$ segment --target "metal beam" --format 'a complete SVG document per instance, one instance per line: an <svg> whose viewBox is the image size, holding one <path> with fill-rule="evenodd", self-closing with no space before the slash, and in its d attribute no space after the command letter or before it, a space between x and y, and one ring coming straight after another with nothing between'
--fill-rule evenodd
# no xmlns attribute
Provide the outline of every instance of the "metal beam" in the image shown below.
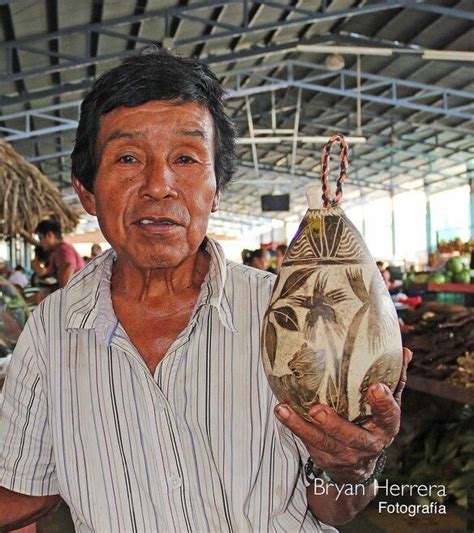
<svg viewBox="0 0 474 533"><path fill-rule="evenodd" d="M55 158L58 158L67 157L71 155L72 150L66 150L61 152L57 152L53 154L47 154L40 156L27 157L26 159L31 163L36 163L41 162ZM61 173L63 172L62 170Z"/></svg>
<svg viewBox="0 0 474 533"><path fill-rule="evenodd" d="M406 165L411 161L397 161L391 158L390 162L385 162L386 156L382 158L378 157L376 153L370 153L375 157L369 157L363 154L359 154L351 156L350 175L349 183L352 183L353 176L358 174L358 170L362 171L373 170L373 172L364 176L363 179L366 183L376 183L388 191L390 190L390 173L399 172L411 177L411 179L419 179L427 176L442 176L446 179L456 178L459 175L454 175L449 172L449 168L457 167L460 163L456 161L449 167L441 169L434 169L429 173L419 168ZM300 153L315 160L313 167L317 165L317 158L314 157L314 152L304 148L300 148ZM274 146L273 151L287 156L289 152L280 146ZM381 176L387 176L378 182L371 182L371 180ZM288 174L288 170L283 167L278 167L282 171ZM303 174L311 171L300 169ZM465 172L463 170L457 174L462 176ZM375 150L381 146L374 146ZM399 188L399 193L403 190ZM265 158L261 157L262 161Z"/></svg>
<svg viewBox="0 0 474 533"><path fill-rule="evenodd" d="M20 39L13 40L0 43L0 49L7 48L15 48L17 44L30 43L40 41L46 41L76 34L93 33L100 33L102 28L118 27L157 18L167 18L176 17L180 18L180 14L185 12L211 8L209 7L231 4L235 4L236 0L207 0L206 2L196 3L190 6L189 5L151 10L147 11L146 13L112 18L99 22L86 25L74 25L54 32L42 33L27 36Z"/></svg>
<svg viewBox="0 0 474 533"><path fill-rule="evenodd" d="M19 39L1 42L0 49L24 49L34 43L47 41L80 33L90 36L122 26L160 18L167 20L174 17L179 18L196 18L201 21L205 19L194 14L200 10L209 8L235 4L235 0L222 0L216 1L208 0L207 2L171 8L164 8L126 17L119 17L100 22L87 25L77 25L61 30L33 35ZM207 35L202 35L175 40L173 44L174 48L216 40L227 39L241 35L276 29L328 21L396 9L400 7L399 2L393 2L389 4L383 3L342 10L328 11L321 13L305 10L302 16L289 20L270 22L249 27L229 24L225 24L226 31ZM277 4L279 8L286 11L292 7L282 4ZM301 12L296 7L294 12ZM258 2L264 5L263 1Z"/></svg>
<svg viewBox="0 0 474 533"><path fill-rule="evenodd" d="M229 91L229 98L238 98L246 94L257 94L270 91L279 88L285 89L292 86L300 86L302 82L306 87L318 92L334 91L333 88L314 84L314 75L303 78L303 82L296 80L291 80L291 74L288 70L286 81L277 78L273 79L257 74L259 80L264 78L266 84L242 90L238 88L240 78L244 72L249 72L256 69L249 69L245 71L236 71L232 74L236 79L237 88ZM30 111L2 116L0 120L4 122L16 118L29 116L39 112L46 114L54 110L79 107L81 101L77 101L55 106L51 106L34 111ZM454 97L470 98L474 103L474 93L466 91L459 91L443 88L436 88L438 95L443 98ZM391 78L384 78L384 83L391 86L395 85L401 88L409 87L415 89L424 88L423 84L408 82ZM412 104L406 99L395 100L391 99L391 105L403 107L406 102L409 107L418 107L418 104ZM345 89L347 90L338 90L341 96L350 96L357 99L357 90ZM36 134L25 130L25 134L6 138L10 141L29 137ZM93 83L86 80L77 86L73 85L75 91L83 90ZM304 65L317 70L324 70L324 67L304 63ZM463 112L463 116L474 120L474 114ZM62 129L73 129L77 124L72 122L70 128L65 127ZM395 117L391 116L386 119L388 124ZM287 62L287 71L294 62ZM51 119L54 123L58 118L52 115ZM416 140L407 139L407 142L421 142ZM366 95L367 100L372 101L371 95ZM370 74L364 74L364 77L371 78ZM351 71L345 71L354 75L358 74ZM330 76L338 76L331 71ZM261 69L270 68L263 65ZM398 118L398 122L402 122L402 118ZM26 100L29 95L23 95ZM438 145L431 145L434 149ZM308 80L313 80L309 85ZM43 91L42 96L47 96ZM312 120L318 121L318 117ZM375 96L376 101L380 98ZM446 114L450 115L449 109ZM45 128L44 133L48 133Z"/></svg>
<svg viewBox="0 0 474 533"><path fill-rule="evenodd" d="M350 183L351 185L379 191L388 191L388 188L375 183L370 183L355 177ZM295 177L302 178L306 178L310 183L320 179L320 175L318 173L305 171L296 169L295 172ZM262 163L258 166L262 170L275 172L278 174L282 174L288 177L288 173L286 169L273 165ZM243 159L239 163L241 167L253 168L253 161ZM238 183L237 179L236 183Z"/></svg>
<svg viewBox="0 0 474 533"><path fill-rule="evenodd" d="M355 86L357 71L343 69L338 71L330 71L327 67L299 61L289 60L285 62L285 79L273 77L265 72L282 65L281 63L267 64L237 70L229 74L235 79L235 89L228 90L228 95L233 98L268 92L268 87L278 85L283 88L294 87L305 89L311 91L357 99L358 92ZM430 85L383 76L362 73L361 99L385 105L398 107L455 117L474 121L474 113L467 111L457 111L449 101L454 98L469 102L474 101L474 93L440 87L434 87ZM423 104L410 100L410 97L398 97L400 90L409 90L414 93L429 90L431 94L441 99L443 105ZM322 73L330 75L339 82L337 87L315 83ZM385 96L370 93L374 81L378 82L378 89L383 85L385 94L388 90L389 95ZM259 84L246 88L242 88L242 79L247 77ZM300 67L305 69L305 75L298 79L294 67Z"/></svg>
<svg viewBox="0 0 474 533"><path fill-rule="evenodd" d="M429 4L428 3L411 0L401 0L397 3L408 9L419 11L426 12L438 15L442 15L450 17L460 18L464 20L469 20L474 21L474 11L461 10L454 7L444 7L439 5Z"/></svg>
<svg viewBox="0 0 474 533"><path fill-rule="evenodd" d="M400 8L400 3L397 1L389 4L385 3L381 3L336 11L326 11L322 13L315 12L311 14L288 20L261 24L250 27L236 27L234 31L230 30L206 36L199 36L175 40L175 47L185 46L202 42L206 42L235 37L280 28L286 28L294 26L301 26L307 24L312 24L356 16L365 15ZM280 3L281 9L287 10L288 6Z"/></svg>
<svg viewBox="0 0 474 533"><path fill-rule="evenodd" d="M133 50L122 50L118 52L85 58L80 61L34 68L11 74L0 75L0 81L8 81L23 80L32 76L47 75L86 67L104 62L111 62L124 59L137 53ZM215 56L211 55L200 60L209 65L227 64L231 61L254 59L292 50L303 41L292 41L284 43L266 46L259 46L230 53L226 53ZM0 107L4 108L8 106L53 96L67 95L90 88L94 82L92 78L52 88L44 89L14 96L5 96L0 98ZM314 37L303 42L309 43L324 42L334 40L337 36L329 35Z"/></svg>
<svg viewBox="0 0 474 533"><path fill-rule="evenodd" d="M55 112L68 109L72 110L76 116L79 116L79 112L81 100L71 102L63 103L32 110L27 110L22 112L0 116L0 123L6 124L0 130L8 134L3 138L9 142L17 141L39 136L43 136L60 131L73 130L77 129L78 121L73 119L67 119L57 116ZM31 129L31 121L35 118L40 118L51 123L51 125L40 129ZM22 129L9 127L8 122L21 120L25 126Z"/></svg>
<svg viewBox="0 0 474 533"><path fill-rule="evenodd" d="M34 100L39 99L58 96L66 94L72 94L84 91L88 89L93 85L94 80L90 79L72 83L66 83L61 86L49 88L27 93L22 93L16 96L4 96L0 98L0 108L4 108L10 105L14 105L22 103L28 103Z"/></svg>
<svg viewBox="0 0 474 533"><path fill-rule="evenodd" d="M393 129L390 135L378 132L373 135L388 140L395 135L404 142L416 143L425 146L430 149L443 148L450 152L457 152L459 147L450 148L445 144L436 144L408 138L419 129L429 129L432 137L433 131L450 132L459 136L465 135L472 135L472 129L459 126L455 127L445 126L443 124L415 122L410 119L408 123L404 117L388 113L382 116L376 113L364 110L363 117L371 119L362 125L365 131L376 128ZM303 116L303 127L332 130L336 127L343 132L354 134L353 127L347 126L352 124L350 120L354 113L353 107L342 105L339 102L330 108L324 105L306 101L305 106L306 120ZM261 111L253 114L255 119L270 120L271 110ZM286 106L275 109L278 114L294 113L296 106ZM393 128L398 126L405 128L410 127L413 131L401 133ZM315 116L311 116L312 110L322 110L322 114ZM240 117L234 117L234 121L238 123ZM343 120L347 122L346 126L342 125ZM288 121L292 117L288 116Z"/></svg>
<svg viewBox="0 0 474 533"><path fill-rule="evenodd" d="M469 209L470 217L470 239L474 241L474 158L467 162L467 176L469 185L470 197L470 211ZM472 265L472 259L471 261L471 267Z"/></svg>

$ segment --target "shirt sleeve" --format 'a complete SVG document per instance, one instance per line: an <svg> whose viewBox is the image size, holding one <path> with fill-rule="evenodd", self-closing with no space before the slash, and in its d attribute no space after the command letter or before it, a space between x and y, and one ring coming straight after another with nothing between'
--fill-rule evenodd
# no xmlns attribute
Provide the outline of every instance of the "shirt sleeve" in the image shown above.
<svg viewBox="0 0 474 533"><path fill-rule="evenodd" d="M59 494L47 409L47 399L45 393L45 379L46 369L41 354L44 336L41 332L39 314L35 311L28 321L18 341L17 346L12 356L8 373L3 389L3 399L0 415L0 486L24 494L39 496Z"/></svg>

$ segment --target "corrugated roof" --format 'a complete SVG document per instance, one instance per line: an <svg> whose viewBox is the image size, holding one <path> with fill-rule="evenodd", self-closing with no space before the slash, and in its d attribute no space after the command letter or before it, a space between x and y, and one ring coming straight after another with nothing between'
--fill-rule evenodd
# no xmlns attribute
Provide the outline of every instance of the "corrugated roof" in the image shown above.
<svg viewBox="0 0 474 533"><path fill-rule="evenodd" d="M416 1L293 0L186 1L138 0L134 1L0 0L0 16L3 35L0 58L1 83L0 104L0 131L11 144L60 186L65 196L71 198L69 154L72 146L79 102L96 76L140 47L152 42L175 49L179 54L199 58L211 65L229 91L228 108L242 138L249 138L249 112L254 130L274 130L257 136L291 137L279 143L240 144L238 179L223 198L222 207L227 219L246 221L246 216L261 216L260 194L291 191L293 213L305 208L304 188L318 178L322 143L292 142L294 126L298 125L297 136L328 136L338 131L348 135L363 135L368 142L352 145L346 206L364 197L427 187L430 193L468 183L468 161L474 159L473 125L474 111L474 5L472 0ZM328 52L302 50L302 45L347 46L343 70L331 71L326 64ZM472 52L465 60L427 59L422 56L425 49ZM360 57L360 86L358 91L357 54L361 47L370 47ZM393 51L392 55L372 55L381 48Z"/></svg>

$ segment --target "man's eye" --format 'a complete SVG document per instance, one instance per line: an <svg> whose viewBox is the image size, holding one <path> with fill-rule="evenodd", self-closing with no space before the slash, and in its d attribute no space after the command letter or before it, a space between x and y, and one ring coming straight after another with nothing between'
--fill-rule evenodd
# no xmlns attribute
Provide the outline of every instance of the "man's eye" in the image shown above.
<svg viewBox="0 0 474 533"><path fill-rule="evenodd" d="M128 164L134 163L137 161L136 158L131 155L127 155L129 154L121 156L118 160L118 162Z"/></svg>
<svg viewBox="0 0 474 533"><path fill-rule="evenodd" d="M194 163L195 161L194 159L189 156L184 155L179 157L178 156L177 162L180 164L185 164Z"/></svg>

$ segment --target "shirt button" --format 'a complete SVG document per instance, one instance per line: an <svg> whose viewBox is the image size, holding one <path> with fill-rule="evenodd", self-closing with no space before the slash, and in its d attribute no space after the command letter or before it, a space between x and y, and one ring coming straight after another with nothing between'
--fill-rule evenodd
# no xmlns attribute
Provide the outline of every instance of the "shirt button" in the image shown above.
<svg viewBox="0 0 474 533"><path fill-rule="evenodd" d="M165 402L161 400L160 399L157 403L158 408L162 411L166 410L167 407Z"/></svg>
<svg viewBox="0 0 474 533"><path fill-rule="evenodd" d="M182 481L180 477L178 476L172 476L168 478L168 483L171 489L176 489L182 486Z"/></svg>

